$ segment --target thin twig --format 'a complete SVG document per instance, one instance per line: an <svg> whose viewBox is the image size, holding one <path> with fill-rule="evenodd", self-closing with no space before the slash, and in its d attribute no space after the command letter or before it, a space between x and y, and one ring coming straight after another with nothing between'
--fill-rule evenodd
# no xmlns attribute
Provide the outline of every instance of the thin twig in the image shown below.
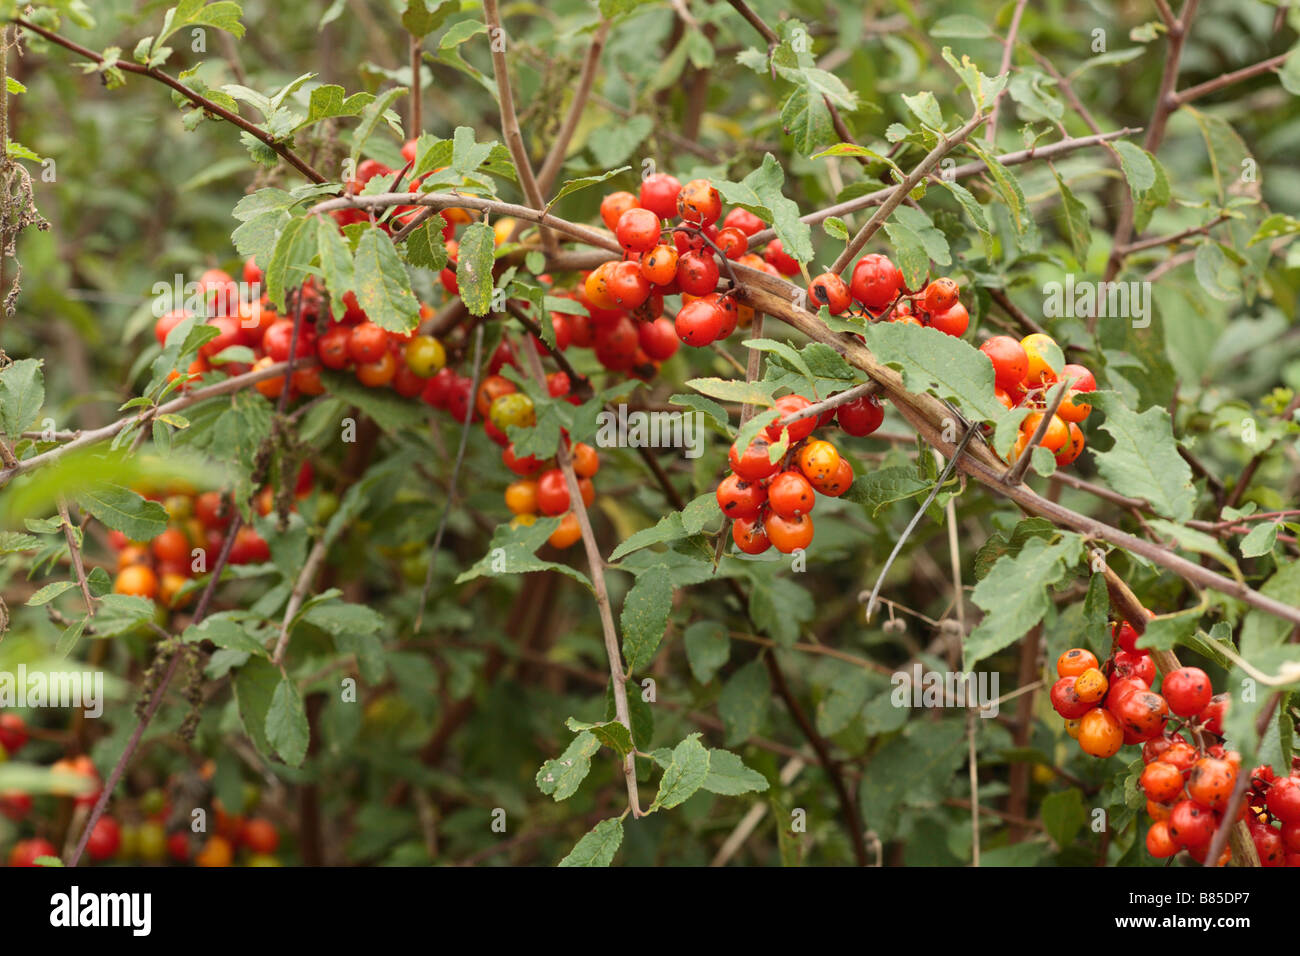
<svg viewBox="0 0 1300 956"><path fill-rule="evenodd" d="M561 441L556 450L556 463L565 477L571 511L578 519L601 624L612 684L616 717L631 734L632 728L626 687L629 675L624 669L618 637L604 575L604 565L568 449ZM642 817L633 755L629 753L624 760L623 767L629 804L634 818ZM546 390L546 378L535 344L528 338L522 349L532 377L541 389Z"/></svg>
<svg viewBox="0 0 1300 956"><path fill-rule="evenodd" d="M326 183L326 179L289 147L262 128L214 102L160 69L141 65L126 59L119 59L114 66L122 71L149 77L168 86L208 113L224 119L259 140L314 183ZM14 18L14 23L99 65L103 64L104 58L99 54L58 34L21 18Z"/></svg>
<svg viewBox="0 0 1300 956"><path fill-rule="evenodd" d="M543 196L548 195L565 160L567 151L589 97L600 58L610 29L609 20L603 20L592 37L569 109L553 144L537 176L538 189Z"/></svg>
<svg viewBox="0 0 1300 956"><path fill-rule="evenodd" d="M67 867L76 867L84 851L89 838L103 814L129 762L139 745L144 733L156 712L185 652L184 646L176 648L167 668L152 695L121 755L110 773L96 802L76 847L66 862ZM241 516L236 512L226 530L226 535L209 580L196 607L190 624L199 624L206 616L241 523Z"/></svg>
<svg viewBox="0 0 1300 956"><path fill-rule="evenodd" d="M272 658L272 664L281 668L289 639L291 626L308 592L311 588L319 568L328 552L328 543L323 535L314 544L306 559L291 593L283 616L280 632Z"/></svg>
<svg viewBox="0 0 1300 956"><path fill-rule="evenodd" d="M477 393L482 358L481 353L485 327L480 323L475 330L475 337L469 405L463 422L457 454L450 477L446 500L430 550L429 564L421 592L419 606L413 630L418 633L421 629L443 536L456 495L456 490L468 443L468 437L472 426L474 405Z"/></svg>
<svg viewBox="0 0 1300 956"><path fill-rule="evenodd" d="M1012 18L1007 35L1004 41L1003 53L999 71L1000 76L1008 73L1013 55L1020 23L1027 0L1018 0L1013 12ZM1007 91L1007 85L1004 85L994 98L988 127L985 132L986 141L991 144L995 142L1002 97ZM976 854L978 866L978 851Z"/></svg>
<svg viewBox="0 0 1300 956"><path fill-rule="evenodd" d="M900 184L894 186L891 193L847 245L836 259L829 271L839 275L858 254L874 234L915 187L920 183L948 152L964 141L974 130L989 119L989 113L976 115L951 135L941 135L940 141Z"/></svg>
<svg viewBox="0 0 1300 956"><path fill-rule="evenodd" d="M1036 428L1019 459L1006 470L1002 481L1011 485L1017 485L1022 482L1032 459L1032 451L1041 443L1052 420L1067 394L1074 379L1067 379L1056 388L1054 398L1040 415L1040 419Z"/></svg>
<svg viewBox="0 0 1300 956"><path fill-rule="evenodd" d="M910 535L951 475L970 440L979 428L979 422L972 422L957 445L944 470L931 489L930 493L909 522L900 536L881 570L869 597L865 612L865 618L869 622L873 615L880 589L890 568Z"/></svg>
<svg viewBox="0 0 1300 956"><path fill-rule="evenodd" d="M81 550L77 542L75 530L70 518L67 504L64 498L60 497L57 505L62 527L70 554L78 585L81 591L89 616L93 616L96 609L93 596L90 591Z"/></svg>
<svg viewBox="0 0 1300 956"><path fill-rule="evenodd" d="M100 428L81 431L71 440L47 451L22 460L0 471L0 488L18 475L60 459L75 450L113 438L124 429L150 415L154 416L179 412L203 401L236 392L261 381L283 375L287 363L281 362L195 390L142 414L132 414Z"/></svg>

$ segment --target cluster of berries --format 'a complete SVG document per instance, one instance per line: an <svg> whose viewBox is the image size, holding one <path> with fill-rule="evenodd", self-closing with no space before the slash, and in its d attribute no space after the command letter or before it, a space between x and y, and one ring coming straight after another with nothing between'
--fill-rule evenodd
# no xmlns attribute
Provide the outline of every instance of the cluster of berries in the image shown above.
<svg viewBox="0 0 1300 956"><path fill-rule="evenodd" d="M1059 381L1069 380L1069 389L1051 418L1039 444L1054 453L1058 465L1064 467L1074 462L1083 451L1086 439L1080 426L1090 413L1092 407L1077 396L1097 390L1095 377L1086 367L1076 364L1065 364L1058 375L1049 363L1049 354L1060 349L1051 337L1042 333L1034 333L1018 341L1009 335L994 336L983 343L979 348L992 362L995 378L995 395L1006 408L1025 407L1032 410L1022 422L1011 456L1012 462L1024 454L1047 410L1047 392Z"/></svg>
<svg viewBox="0 0 1300 956"><path fill-rule="evenodd" d="M173 486L165 489L135 488L138 494L162 504L169 517L169 526L149 541L133 541L120 531L110 530L108 541L116 555L117 573L114 583L114 592L156 600L171 609L185 607L194 596L193 588L186 587L193 577L207 572L223 546L234 511L218 491L197 492L191 488ZM255 529L245 524L236 531L228 557L230 564L255 564L270 560L270 546ZM309 463L304 463L298 475L294 491L294 498L302 498L311 491L315 475ZM268 515L274 507L273 490L267 485L254 500L258 513Z"/></svg>
<svg viewBox="0 0 1300 956"><path fill-rule="evenodd" d="M848 284L834 272L824 272L813 279L808 287L808 295L815 308L825 305L832 315L855 314L872 321L893 321L933 328L953 336L961 336L968 330L970 318L968 311L960 301L958 284L950 277L940 277L922 286L919 291L909 290L900 269L889 257L878 253L864 255L855 265Z"/></svg>
<svg viewBox="0 0 1300 956"><path fill-rule="evenodd" d="M837 498L847 491L855 478L851 462L829 441L811 437L817 428L837 421L847 433L860 436L874 433L883 419L883 410L875 397L869 395L783 425L780 420L807 410L813 403L803 396L791 394L777 399L774 404L779 416L742 450L734 442L729 451L730 474L721 481L714 494L724 515L732 521L732 538L737 547L746 554L760 554L772 547L786 554L809 546L815 533L811 513L816 501L815 493ZM772 448L786 433L787 451L772 461Z"/></svg>
<svg viewBox="0 0 1300 956"><path fill-rule="evenodd" d="M239 849L245 850L244 864L250 866L279 866L279 861L273 855L281 842L278 828L265 817L225 813L218 798L213 801L215 833L202 838L183 827L168 834L166 822L172 814L165 792L155 788L144 793L138 800L116 801L116 810L102 815L88 836L85 851L91 861L104 862L160 864L169 860L206 867L231 866ZM69 799L84 812L100 798L103 784L90 758L84 755L55 761L50 770L87 778L91 783L90 789L76 794L53 791L54 799ZM11 867L33 867L39 857L58 857L57 849L46 837L34 836L15 841L6 860ZM12 791L0 794L0 813L14 823L22 824L33 811L34 801L31 793ZM26 727L16 714L4 714L0 716L0 740L8 754L15 754L29 738ZM256 787L245 785L245 808L255 808L261 797ZM199 773L210 780L216 767L210 760Z"/></svg>

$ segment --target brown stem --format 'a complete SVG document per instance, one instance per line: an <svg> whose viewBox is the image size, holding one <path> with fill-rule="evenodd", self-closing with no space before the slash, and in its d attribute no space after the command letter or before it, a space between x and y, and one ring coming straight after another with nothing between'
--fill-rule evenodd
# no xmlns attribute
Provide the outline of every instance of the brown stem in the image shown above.
<svg viewBox="0 0 1300 956"><path fill-rule="evenodd" d="M1175 103L1179 106L1205 95L1241 81L1280 68L1290 55L1289 52L1274 56L1251 65L1197 85L1185 89L1174 94Z"/></svg>
<svg viewBox="0 0 1300 956"><path fill-rule="evenodd" d="M95 603L89 587L81 550L77 542L74 528L70 518L66 500L60 497L57 506L67 545L69 550L77 581L86 605L88 615L92 617L95 613Z"/></svg>
<svg viewBox="0 0 1300 956"><path fill-rule="evenodd" d="M1004 41L1003 53L999 70L999 75L1007 74L1010 68L1020 23L1027 0L1018 0L1013 12L1012 18L1007 35ZM986 141L991 144L995 142L1001 101L1008 87L1004 86L994 98L988 127L985 132Z"/></svg>
<svg viewBox="0 0 1300 956"><path fill-rule="evenodd" d="M289 147L255 124L217 104L158 68L147 67L127 60L120 60L114 65L123 71L149 77L168 86L205 111L227 121L253 136L275 152L312 182L324 184L327 180ZM56 33L21 18L14 18L13 22L22 28L28 30L97 64L101 64L105 61L101 55Z"/></svg>
<svg viewBox="0 0 1300 956"><path fill-rule="evenodd" d="M587 52L571 104L555 140L537 176L538 190L543 195L549 194L562 167L569 146L589 97L601 56L610 28L609 20L603 20L594 34Z"/></svg>
<svg viewBox="0 0 1300 956"><path fill-rule="evenodd" d="M941 135L940 141L901 183L893 187L891 193L847 245L828 270L839 275L858 254L874 234L915 187L920 183L948 152L965 140L974 130L989 119L989 114L980 114L970 120L950 136Z"/></svg>
<svg viewBox="0 0 1300 956"><path fill-rule="evenodd" d="M565 478L571 509L578 520L600 619L611 678L617 720L632 734L626 686L629 676L624 667L604 575L604 561L599 549L568 449L562 441L557 448L556 461ZM629 753L622 761L629 804L634 818L642 817L633 755ZM537 350L529 339L524 345L523 352L533 378L540 388L546 390L546 379Z"/></svg>

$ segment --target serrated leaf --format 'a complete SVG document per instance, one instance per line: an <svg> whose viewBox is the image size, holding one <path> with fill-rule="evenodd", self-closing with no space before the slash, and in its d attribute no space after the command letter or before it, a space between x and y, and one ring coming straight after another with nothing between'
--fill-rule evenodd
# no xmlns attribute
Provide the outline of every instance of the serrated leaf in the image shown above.
<svg viewBox="0 0 1300 956"><path fill-rule="evenodd" d="M651 813L657 809L670 809L683 803L700 789L709 772L710 752L701 744L698 733L689 736L674 748L671 760L660 782L659 790L650 808Z"/></svg>
<svg viewBox="0 0 1300 956"><path fill-rule="evenodd" d="M739 756L726 750L712 749L709 752L709 771L700 788L716 794L732 796L750 792L760 792L768 790L769 786L767 779L760 773L746 766Z"/></svg>
<svg viewBox="0 0 1300 956"><path fill-rule="evenodd" d="M409 234L404 242L407 258L411 265L433 271L441 271L449 261L446 245L441 235L445 222L439 213Z"/></svg>
<svg viewBox="0 0 1300 956"><path fill-rule="evenodd" d="M356 294L358 302L370 321L389 331L404 333L411 331L419 324L419 304L412 291L409 277L389 237L376 227L362 234L354 257Z"/></svg>
<svg viewBox="0 0 1300 956"><path fill-rule="evenodd" d="M36 607L45 605L61 594L77 586L76 581L58 581L44 586L35 592L26 602L27 606Z"/></svg>
<svg viewBox="0 0 1300 956"><path fill-rule="evenodd" d="M1196 497L1190 468L1178 452L1169 415L1165 409L1154 406L1139 414L1130 409L1117 392L1095 392L1089 399L1091 404L1105 413L1106 418L1100 427L1115 439L1111 450L1092 453L1100 474L1112 489L1122 494L1146 500L1158 514L1181 523L1192 518Z"/></svg>
<svg viewBox="0 0 1300 956"><path fill-rule="evenodd" d="M76 497L81 507L111 529L124 533L129 539L137 541L149 541L167 529L168 514L160 503L146 499L130 489L116 484L99 484L81 491Z"/></svg>
<svg viewBox="0 0 1300 956"><path fill-rule="evenodd" d="M541 792L552 797L557 803L573 795L590 770L592 756L599 751L601 744L594 734L588 731L580 732L560 756L544 763L536 775L535 782Z"/></svg>
<svg viewBox="0 0 1300 956"><path fill-rule="evenodd" d="M310 740L310 731L303 701L296 684L288 678L283 678L272 693L266 716L266 739L287 765L299 768L306 756Z"/></svg>
<svg viewBox="0 0 1300 956"><path fill-rule="evenodd" d="M580 839L570 852L557 864L562 867L606 867L610 865L621 844L623 837L623 826L621 818L616 817L602 821Z"/></svg>
<svg viewBox="0 0 1300 956"><path fill-rule="evenodd" d="M651 661L663 637L672 603L673 588L667 576L658 572L654 567L641 572L625 597L620 619L620 624L623 635L623 653L629 672L639 670Z"/></svg>
<svg viewBox="0 0 1300 956"><path fill-rule="evenodd" d="M987 357L963 340L929 328L922 328L903 323L881 322L869 325L866 330L867 345L880 361L900 369L906 388L911 391L926 391L940 398L956 402L969 418L996 423L1006 410L994 395L994 370Z"/></svg>
<svg viewBox="0 0 1300 956"><path fill-rule="evenodd" d="M721 400L753 405L769 406L773 403L771 396L777 385L762 381L747 382L742 380L722 379L711 377L691 379L686 382L688 386L709 397Z"/></svg>
<svg viewBox="0 0 1300 956"><path fill-rule="evenodd" d="M1074 533L1064 533L1055 543L1038 538L1029 539L1018 555L1002 557L975 587L971 597L986 615L967 638L963 650L963 668L969 672L979 662L1020 639L1043 618L1051 605L1051 599L1047 589L1058 582L1076 565L1083 551L1083 539Z"/></svg>
<svg viewBox="0 0 1300 956"><path fill-rule="evenodd" d="M471 315L484 316L490 311L494 287L493 272L495 245L495 235L491 226L477 221L466 228L461 238L458 252L457 277L461 298Z"/></svg>
<svg viewBox="0 0 1300 956"><path fill-rule="evenodd" d="M45 394L42 369L43 359L21 359L0 370L0 427L12 442L35 420L44 401Z"/></svg>
<svg viewBox="0 0 1300 956"><path fill-rule="evenodd" d="M1074 196L1062 178L1053 170L1062 198L1062 218L1064 222L1066 235L1077 261L1085 263L1091 239L1091 227L1086 205Z"/></svg>
<svg viewBox="0 0 1300 956"><path fill-rule="evenodd" d="M630 169L630 166L623 166L601 174L593 175L565 181L556 195L548 204L548 208L567 196L589 187L606 181Z"/></svg>
<svg viewBox="0 0 1300 956"><path fill-rule="evenodd" d="M599 739L602 744L613 749L619 754L620 758L625 757L633 750L633 743L628 728L618 721L608 721L595 723L579 721L571 717L566 720L566 727L570 730L576 732L589 731Z"/></svg>
<svg viewBox="0 0 1300 956"><path fill-rule="evenodd" d="M753 660L741 667L725 682L717 704L719 714L723 721L726 733L726 742L730 745L741 743L756 733L761 727L770 702L770 681L765 667L761 661Z"/></svg>
<svg viewBox="0 0 1300 956"><path fill-rule="evenodd" d="M683 640L690 668L695 679L702 684L709 683L720 668L726 664L729 658L730 642L726 629L722 624L715 622L695 622L685 629Z"/></svg>

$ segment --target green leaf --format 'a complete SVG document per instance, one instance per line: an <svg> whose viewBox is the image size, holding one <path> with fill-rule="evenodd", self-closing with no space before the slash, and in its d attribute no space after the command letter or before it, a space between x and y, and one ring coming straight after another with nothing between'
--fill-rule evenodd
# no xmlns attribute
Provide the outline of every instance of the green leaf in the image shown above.
<svg viewBox="0 0 1300 956"><path fill-rule="evenodd" d="M240 719L246 733L260 753L269 756L274 755L276 749L269 743L267 735L268 713L273 699L282 680L281 672L270 661L260 658L252 658L237 671L233 685Z"/></svg>
<svg viewBox="0 0 1300 956"><path fill-rule="evenodd" d="M588 731L583 731L576 736L561 756L545 762L536 774L535 782L541 792L552 797L557 803L572 796L590 771L591 757L599 751L601 744L595 735Z"/></svg>
<svg viewBox="0 0 1300 956"><path fill-rule="evenodd" d="M461 238L458 252L457 277L461 298L471 315L479 316L486 315L491 308L494 287L493 272L495 245L495 236L492 226L477 221L466 228Z"/></svg>
<svg viewBox="0 0 1300 956"><path fill-rule="evenodd" d="M730 745L741 743L756 733L762 725L770 700L770 681L765 667L760 660L752 660L739 669L725 682L717 704L719 713L724 723L726 734L726 742Z"/></svg>
<svg viewBox="0 0 1300 956"><path fill-rule="evenodd" d="M1275 213L1267 217L1262 221L1254 234L1247 243L1247 248L1258 243L1300 233L1300 220L1285 213ZM1288 59L1288 63L1294 61L1300 65L1300 57L1293 56Z"/></svg>
<svg viewBox="0 0 1300 956"><path fill-rule="evenodd" d="M1190 468L1178 452L1169 415L1165 409L1154 406L1139 414L1130 409L1117 392L1094 392L1089 400L1093 407L1104 412L1107 417L1100 427L1114 438L1113 446L1109 451L1093 453L1100 475L1113 490L1122 494L1146 500L1158 514L1181 523L1192 518L1196 497Z"/></svg>
<svg viewBox="0 0 1300 956"><path fill-rule="evenodd" d="M419 323L419 304L412 291L409 278L391 239L377 227L362 233L355 255L355 282L358 302L370 321L389 331L404 333L413 330Z"/></svg>
<svg viewBox="0 0 1300 956"><path fill-rule="evenodd" d="M502 573L518 574L541 570L553 570L567 575L591 589L590 583L583 573L567 565L547 561L537 558L534 552L544 544L560 522L558 518L540 518L532 525L513 528L508 524L499 525L489 545L487 554L474 565L459 575L455 583L460 584L481 576Z"/></svg>
<svg viewBox="0 0 1300 956"><path fill-rule="evenodd" d="M181 635L181 640L188 643L196 643L207 640L219 647L269 659L269 653L263 643L251 635L242 623L231 612L223 612L207 618L197 625L189 625Z"/></svg>
<svg viewBox="0 0 1300 956"><path fill-rule="evenodd" d="M623 653L629 672L636 671L650 663L663 637L672 605L673 589L669 578L656 567L642 571L625 597L620 620L623 637Z"/></svg>
<svg viewBox="0 0 1300 956"><path fill-rule="evenodd" d="M309 726L302 698L295 683L286 677L280 681L273 692L266 716L266 734L268 743L275 749L287 765L298 768L306 757L310 738Z"/></svg>
<svg viewBox="0 0 1300 956"><path fill-rule="evenodd" d="M913 721L898 735L892 738L871 757L872 771L863 777L860 790L860 803L864 817L883 839L890 839L895 829L898 812L904 806L913 808L936 804L946 795L953 775L966 758L965 720L959 718L934 721Z"/></svg>
<svg viewBox="0 0 1300 956"><path fill-rule="evenodd" d="M1029 539L1017 556L1003 557L975 587L971 599L985 611L985 616L967 638L963 650L963 668L969 671L979 662L1020 639L1043 618L1052 604L1048 588L1063 579L1078 562L1083 550L1083 540L1078 534L1065 533L1053 544L1038 538Z"/></svg>
<svg viewBox="0 0 1300 956"><path fill-rule="evenodd" d="M867 344L879 360L901 370L905 387L911 391L926 391L940 398L954 401L968 417L980 421L997 422L1006 410L994 396L994 375L992 365L984 355L965 341L930 328L922 328L903 323L883 322L870 324L866 331Z"/></svg>
<svg viewBox="0 0 1300 956"><path fill-rule="evenodd" d="M407 0L406 9L400 18L404 28L414 37L422 38L433 32L441 25L452 10L443 0Z"/></svg>
<svg viewBox="0 0 1300 956"><path fill-rule="evenodd" d="M810 226L800 220L800 211L798 205L783 195L784 171L772 154L766 153L760 167L754 170L739 183L715 181L715 186L726 201L745 208L771 223L786 252L800 262L810 262L813 256Z"/></svg>
<svg viewBox="0 0 1300 956"><path fill-rule="evenodd" d="M27 606L37 607L47 604L59 595L77 586L76 581L59 581L44 586L35 592L26 602Z"/></svg>
<svg viewBox="0 0 1300 956"><path fill-rule="evenodd" d="M409 234L404 242L407 259L411 265L433 271L439 271L445 267L449 260L446 246L441 234L445 221L439 213Z"/></svg>
<svg viewBox="0 0 1300 956"><path fill-rule="evenodd" d="M683 639L689 665L696 680L702 684L710 683L720 668L726 664L729 658L730 642L726 628L718 622L704 621L697 621L686 628Z"/></svg>
<svg viewBox="0 0 1300 956"><path fill-rule="evenodd" d="M579 721L571 717L566 720L566 727L575 732L589 731L599 739L602 744L613 749L619 754L620 758L625 757L633 750L633 742L628 728L617 720L594 723Z"/></svg>
<svg viewBox="0 0 1300 956"><path fill-rule="evenodd" d="M984 208L970 191L955 181L949 181L941 176L937 181L956 198L980 235L986 259L991 259L993 254L992 232Z"/></svg>
<svg viewBox="0 0 1300 956"><path fill-rule="evenodd" d="M623 837L623 826L621 818L616 817L601 821L577 842L568 855L563 858L558 865L562 867L609 867L621 844Z"/></svg>
<svg viewBox="0 0 1300 956"><path fill-rule="evenodd" d="M1075 197L1061 177L1053 170L1062 198L1062 210L1066 233L1077 261L1081 263L1085 262L1091 239L1091 227L1086 205Z"/></svg>
<svg viewBox="0 0 1300 956"><path fill-rule="evenodd" d="M1206 240L1196 247L1193 263L1195 276L1202 287L1213 297L1221 301L1230 302L1239 298L1241 294L1240 282L1237 267L1230 263L1223 247L1215 241Z"/></svg>
<svg viewBox="0 0 1300 956"><path fill-rule="evenodd" d="M0 370L0 428L11 441L17 439L28 426L34 422L44 401L45 396L42 369L43 360L29 358L16 361Z"/></svg>
<svg viewBox="0 0 1300 956"><path fill-rule="evenodd" d="M1256 525L1241 541L1239 547L1241 555L1247 558L1260 556L1271 552L1275 546L1278 532L1278 523L1267 521Z"/></svg>
<svg viewBox="0 0 1300 956"><path fill-rule="evenodd" d="M328 600L312 604L300 613L300 619L336 637L345 634L372 634L384 629L386 620L384 616L372 608L364 605L335 600Z"/></svg>
<svg viewBox="0 0 1300 956"><path fill-rule="evenodd" d="M637 114L625 119L621 118L601 128L600 134L589 138L587 145L599 167L610 169L626 161L649 134L653 128L653 118L643 114Z"/></svg>
<svg viewBox="0 0 1300 956"><path fill-rule="evenodd" d="M395 115L385 116L394 101L408 92L406 87L398 86L389 89L364 107L361 113L361 117L358 127L353 133L350 160L353 168L355 168L367 141L381 122L387 121L400 132L400 122Z"/></svg>
<svg viewBox="0 0 1300 956"><path fill-rule="evenodd" d="M374 95L367 92L358 92L348 97L342 85L324 84L313 89L310 94L307 118L304 125L310 125L324 119L357 115L374 100Z"/></svg>
<svg viewBox="0 0 1300 956"><path fill-rule="evenodd" d="M346 310L343 300L346 293L356 291L355 270L352 254L348 245L332 219L323 217L318 220L318 250L321 269L330 298L331 314L338 321Z"/></svg>
<svg viewBox="0 0 1300 956"><path fill-rule="evenodd" d="M566 181L562 185L555 197L547 205L548 209L564 197L579 191L606 181L630 169L630 166L623 166L601 174L588 176Z"/></svg>
<svg viewBox="0 0 1300 956"><path fill-rule="evenodd" d="M704 395L723 401L728 401L754 405L767 406L772 405L772 394L778 386L774 383L761 381L748 382L741 380L722 379L710 377L691 379L686 382L688 386L695 389Z"/></svg>
<svg viewBox="0 0 1300 956"><path fill-rule="evenodd" d="M710 763L710 751L699 742L700 735L696 733L689 736L674 748L671 760L660 782L659 790L649 812L659 809L670 809L683 803L700 789L709 773Z"/></svg>
<svg viewBox="0 0 1300 956"><path fill-rule="evenodd" d="M902 98L905 104L921 123L935 130L941 130L943 126L942 111L933 93L928 91L923 91L915 95L902 94Z"/></svg>
<svg viewBox="0 0 1300 956"><path fill-rule="evenodd" d="M406 428L418 427L424 420L424 415L420 405L402 397L391 391L368 388L360 383L352 374L329 371L322 374L322 379L330 395L350 405L355 405L387 432L394 433Z"/></svg>
<svg viewBox="0 0 1300 956"><path fill-rule="evenodd" d="M701 785L702 789L717 794L729 796L758 791L766 791L769 786L767 779L760 773L744 765L741 758L728 750L710 749L709 754L708 774Z"/></svg>
<svg viewBox="0 0 1300 956"><path fill-rule="evenodd" d="M80 506L111 529L122 532L130 539L136 541L148 541L166 530L168 523L168 514L160 503L148 500L128 488L114 484L98 484L82 491L76 496Z"/></svg>
<svg viewBox="0 0 1300 956"><path fill-rule="evenodd" d="M949 47L945 46L941 52L944 59L954 70L965 84L976 111L981 112L992 104L1007 82L1007 75L1003 74L995 77L989 77L979 70L968 55L963 54L960 62L956 60Z"/></svg>
<svg viewBox="0 0 1300 956"><path fill-rule="evenodd" d="M928 273L930 261L920 237L914 232L900 223L886 222L884 226L894 248L895 258L904 277L904 284L910 288L919 288Z"/></svg>
<svg viewBox="0 0 1300 956"><path fill-rule="evenodd" d="M267 297L275 308L283 312L286 307L286 295L289 290L298 286L305 280L307 267L317 253L319 244L317 232L306 218L292 218L286 223L276 239L264 276Z"/></svg>
<svg viewBox="0 0 1300 956"><path fill-rule="evenodd" d="M1084 805L1081 791L1075 787L1064 791L1049 794L1043 798L1041 806L1041 815L1044 827L1048 835L1058 847L1063 848L1070 843L1087 822L1087 811Z"/></svg>
<svg viewBox="0 0 1300 956"><path fill-rule="evenodd" d="M154 620L155 610L153 603L147 599L141 597L118 594L106 594L99 599L94 623L96 636L100 638L110 638L136 631L146 622Z"/></svg>

